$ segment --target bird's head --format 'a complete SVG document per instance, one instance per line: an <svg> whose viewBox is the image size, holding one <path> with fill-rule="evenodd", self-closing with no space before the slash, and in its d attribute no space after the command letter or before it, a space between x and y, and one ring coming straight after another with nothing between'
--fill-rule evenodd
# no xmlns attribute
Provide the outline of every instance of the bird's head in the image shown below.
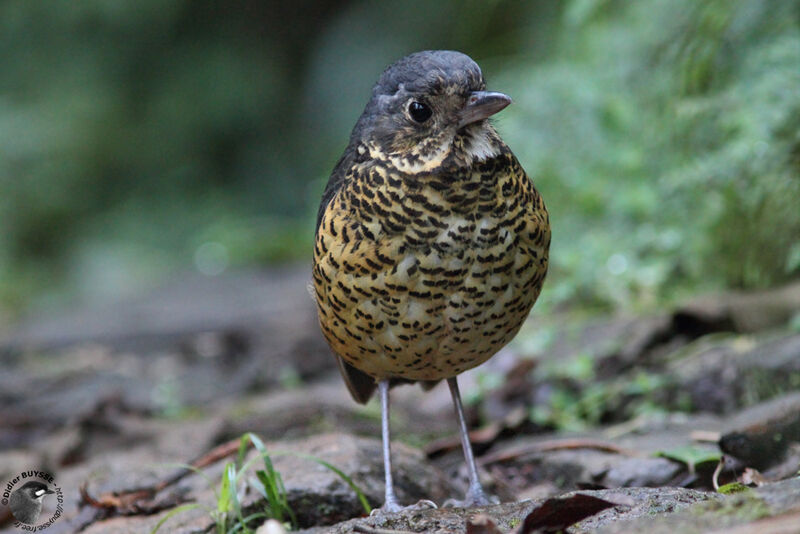
<svg viewBox="0 0 800 534"><path fill-rule="evenodd" d="M29 481L20 487L17 491L21 492L32 500L37 500L41 502L47 494L52 494L55 492L49 489L47 485L37 481Z"/></svg>
<svg viewBox="0 0 800 534"><path fill-rule="evenodd" d="M500 139L487 119L511 103L511 99L505 94L485 91L486 85L479 66L465 54L453 51L423 51L404 57L387 68L373 88L371 99L355 128L351 142L361 143L370 150L372 158L387 160L400 170L411 174L431 171L444 165L467 165L496 155L500 149Z"/></svg>

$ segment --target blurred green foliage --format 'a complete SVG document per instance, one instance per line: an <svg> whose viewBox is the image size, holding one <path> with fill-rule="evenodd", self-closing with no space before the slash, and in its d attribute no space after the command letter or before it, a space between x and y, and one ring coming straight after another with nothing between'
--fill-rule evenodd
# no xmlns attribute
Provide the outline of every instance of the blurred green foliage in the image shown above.
<svg viewBox="0 0 800 534"><path fill-rule="evenodd" d="M578 303L608 307L652 304L682 292L713 287L760 288L798 275L800 260L800 1L794 0L574 0L566 2L458 1L399 3L335 0L285 2L182 0L88 0L81 2L9 0L0 4L0 286L0 308L21 310L34 301L47 306L60 295L105 296L135 291L170 273L192 267L212 275L227 268L309 257L314 215L321 190L381 69L410 51L432 48L459 48L481 64L492 88L510 93L517 103L498 117L497 126L547 199L554 230L551 276L544 296L550 303Z"/></svg>
<svg viewBox="0 0 800 534"><path fill-rule="evenodd" d="M719 287L752 288L777 283L798 273L797 249L800 245L800 16L798 2L704 1L574 2L565 10L558 58L526 70L511 68L505 72L504 86L513 86L519 106L504 124L513 147L546 193L554 228L553 263L556 300L575 298L604 305L658 301L674 290Z"/></svg>

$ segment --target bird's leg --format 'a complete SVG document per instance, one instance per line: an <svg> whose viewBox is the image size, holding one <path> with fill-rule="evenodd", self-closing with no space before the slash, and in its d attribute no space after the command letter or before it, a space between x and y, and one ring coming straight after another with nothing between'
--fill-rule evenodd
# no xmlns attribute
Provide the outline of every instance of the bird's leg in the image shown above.
<svg viewBox="0 0 800 534"><path fill-rule="evenodd" d="M372 515L378 515L384 513L389 513L398 512L409 509L416 509L420 510L433 508L437 508L436 504L429 500L421 500L413 505L404 507L399 504L394 489L392 474L389 416L389 379L379 381L378 386L381 403L383 454L385 474L385 501L382 507L372 511Z"/></svg>
<svg viewBox="0 0 800 534"><path fill-rule="evenodd" d="M469 487L464 501L448 501L445 506L467 507L478 506L485 506L491 504L497 501L487 496L480 482L473 452L470 441L462 403L456 377L450 377L447 381L453 401L458 421L461 441L468 473L469 483Z"/></svg>
<svg viewBox="0 0 800 534"><path fill-rule="evenodd" d="M396 512L402 509L397 500L394 490L392 472L389 415L389 379L379 381L378 386L381 404L382 433L383 449L383 455L385 474L385 501L381 509L383 512Z"/></svg>

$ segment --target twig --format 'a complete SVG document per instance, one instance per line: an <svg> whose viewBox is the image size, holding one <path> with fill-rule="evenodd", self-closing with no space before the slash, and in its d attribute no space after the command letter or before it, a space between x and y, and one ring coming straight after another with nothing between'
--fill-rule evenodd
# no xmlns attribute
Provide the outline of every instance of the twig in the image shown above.
<svg viewBox="0 0 800 534"><path fill-rule="evenodd" d="M200 469L208 466L232 455L238 452L239 446L241 441L240 437L223 443L192 461L189 465L195 468ZM156 493L176 483L194 471L191 469L181 469L179 472L157 484L153 487ZM248 448L252 447L252 443L248 442Z"/></svg>
<svg viewBox="0 0 800 534"><path fill-rule="evenodd" d="M638 457L643 456L640 452L630 449L626 449L604 441L589 439L565 439L561 440L551 440L525 445L506 451L500 451L496 453L484 456L479 460L479 464L484 465L512 460L529 454L562 450L591 449L633 457Z"/></svg>
<svg viewBox="0 0 800 534"><path fill-rule="evenodd" d="M188 475L194 473L193 469L184 468L168 478L150 486L126 490L118 492L108 492L101 495L96 498L88 492L88 482L84 482L80 488L81 502L96 508L115 511L123 514L136 512L145 509L150 510L154 503L146 503L146 501L153 499L156 494L180 481ZM200 469L237 453L241 440L237 438L222 444L192 461L189 465L195 469Z"/></svg>
<svg viewBox="0 0 800 534"><path fill-rule="evenodd" d="M719 492L719 487L718 478L722 470L723 466L723 461L721 458L712 476L712 484L715 491Z"/></svg>

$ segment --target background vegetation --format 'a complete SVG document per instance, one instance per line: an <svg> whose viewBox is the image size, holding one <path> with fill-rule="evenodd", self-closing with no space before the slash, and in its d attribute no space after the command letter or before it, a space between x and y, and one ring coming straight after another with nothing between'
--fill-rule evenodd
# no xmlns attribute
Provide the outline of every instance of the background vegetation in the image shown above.
<svg viewBox="0 0 800 534"><path fill-rule="evenodd" d="M799 275L800 255L800 3L796 0L639 0L372 2L361 0L232 1L182 0L86 0L79 2L5 0L0 9L0 310L10 313L132 293L189 268L211 275L233 268L308 259L318 197L377 76L387 64L410 51L447 47L467 52L481 64L491 87L512 94L516 104L499 116L497 126L547 199L554 227L553 266L544 305L578 304L605 308L647 306L689 292L714 288L753 288L776 284Z"/></svg>

